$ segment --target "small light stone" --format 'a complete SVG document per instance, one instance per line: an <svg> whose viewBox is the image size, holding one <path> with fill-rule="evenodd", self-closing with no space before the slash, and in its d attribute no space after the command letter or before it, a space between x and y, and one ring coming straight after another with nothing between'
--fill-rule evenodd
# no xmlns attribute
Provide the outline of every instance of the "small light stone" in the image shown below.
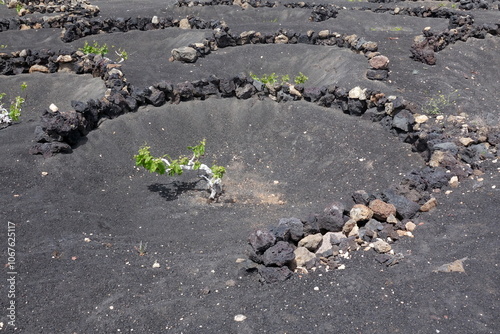
<svg viewBox="0 0 500 334"><path fill-rule="evenodd" d="M421 206L420 211L423 212L427 212L436 207L437 206L437 202L436 198L431 198L425 203Z"/></svg>
<svg viewBox="0 0 500 334"><path fill-rule="evenodd" d="M160 264L155 260L154 264L151 266L154 268L160 268Z"/></svg>
<svg viewBox="0 0 500 334"><path fill-rule="evenodd" d="M244 315L242 314L238 314L234 316L234 321L241 322L247 319L248 318Z"/></svg>
<svg viewBox="0 0 500 334"><path fill-rule="evenodd" d="M429 118L428 116L424 115L418 115L414 117L415 121L417 124L421 124L427 122Z"/></svg>
<svg viewBox="0 0 500 334"><path fill-rule="evenodd" d="M374 249L379 253L386 253L390 251L392 247L386 242L383 240L379 239L373 243Z"/></svg>
<svg viewBox="0 0 500 334"><path fill-rule="evenodd" d="M452 176L449 181L449 185L453 188L457 188L459 184L459 181L457 176Z"/></svg>
<svg viewBox="0 0 500 334"><path fill-rule="evenodd" d="M91 242L91 239L87 237L83 239L85 240L84 241L88 243Z"/></svg>
<svg viewBox="0 0 500 334"><path fill-rule="evenodd" d="M470 144L474 142L475 141L471 138L465 137L463 137L459 139L460 143L465 146L469 146Z"/></svg>
<svg viewBox="0 0 500 334"><path fill-rule="evenodd" d="M53 112L57 112L59 110L57 106L56 105L52 103L49 107L49 109Z"/></svg>
<svg viewBox="0 0 500 334"><path fill-rule="evenodd" d="M407 222L405 225L406 230L411 232L414 231L415 227L416 229L416 224L414 224L414 223L410 221L411 222Z"/></svg>

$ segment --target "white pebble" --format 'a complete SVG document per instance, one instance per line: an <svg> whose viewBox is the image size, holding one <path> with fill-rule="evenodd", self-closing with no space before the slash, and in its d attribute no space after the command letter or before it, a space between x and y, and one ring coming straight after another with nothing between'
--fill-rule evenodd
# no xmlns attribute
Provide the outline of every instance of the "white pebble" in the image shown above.
<svg viewBox="0 0 500 334"><path fill-rule="evenodd" d="M244 321L247 317L246 316L242 314L239 314L234 316L234 320L238 322Z"/></svg>

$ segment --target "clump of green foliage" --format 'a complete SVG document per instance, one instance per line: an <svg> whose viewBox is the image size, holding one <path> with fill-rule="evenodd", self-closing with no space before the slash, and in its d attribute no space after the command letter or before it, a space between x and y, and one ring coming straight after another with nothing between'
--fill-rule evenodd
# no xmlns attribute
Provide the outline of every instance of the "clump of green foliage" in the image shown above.
<svg viewBox="0 0 500 334"><path fill-rule="evenodd" d="M214 199L221 191L221 181L226 171L225 167L214 164L210 167L200 162L199 160L205 153L206 140L205 139L195 146L188 146L188 149L192 151L193 154L191 158L184 156L174 159L167 155L160 157L155 157L151 154L149 146L145 145L140 148L137 155L134 156L135 161L137 166L143 167L152 173L164 174L166 173L170 176L182 175L185 170L203 170L208 175L199 175L206 180L211 191L210 199Z"/></svg>
<svg viewBox="0 0 500 334"><path fill-rule="evenodd" d="M107 44L99 45L98 41L94 41L93 44L89 44L86 40L85 43L83 47L78 50L82 51L85 54L92 54L99 55L103 56L107 54L109 51Z"/></svg>
<svg viewBox="0 0 500 334"><path fill-rule="evenodd" d="M118 50L115 50L116 55L119 57L117 60L119 63L124 61L128 59L128 54L124 49L118 48ZM112 47L114 47L113 45Z"/></svg>
<svg viewBox="0 0 500 334"><path fill-rule="evenodd" d="M99 45L98 41L93 41L93 44L90 44L86 41L83 47L78 50L82 51L85 54L92 54L104 56L109 52L109 48L107 44L105 42L103 45ZM125 60L127 60L129 55L128 54L124 49L120 48L116 49L118 50L114 50L116 55L118 56L117 62L121 63ZM111 48L115 48L114 44L113 46L112 44Z"/></svg>
<svg viewBox="0 0 500 334"><path fill-rule="evenodd" d="M2 120L7 123L11 123L13 121L18 121L21 115L22 106L25 102L25 98L24 98L19 95L14 98L14 101L12 101L8 110L3 107L2 100L6 94L4 93L0 93L0 115L3 116ZM23 82L20 86L22 93L26 90L27 86L26 82Z"/></svg>
<svg viewBox="0 0 500 334"><path fill-rule="evenodd" d="M299 76L298 74L294 79L295 84L302 84L309 80L310 79L301 72L299 72Z"/></svg>
<svg viewBox="0 0 500 334"><path fill-rule="evenodd" d="M250 76L251 78L260 82L264 84L270 84L272 85L278 83L282 84L289 83L290 81L290 77L288 74L284 75L278 75L275 73L268 74L264 74L260 76L250 72ZM298 75L294 77L294 83L297 84L302 84L306 82L309 78L306 76L301 72L300 71Z"/></svg>
<svg viewBox="0 0 500 334"><path fill-rule="evenodd" d="M455 90L455 91L448 95L446 95L438 91L438 95L429 99L422 109L423 112L432 115L437 115L442 113L445 108L449 106L453 103L451 95L457 92L457 90Z"/></svg>

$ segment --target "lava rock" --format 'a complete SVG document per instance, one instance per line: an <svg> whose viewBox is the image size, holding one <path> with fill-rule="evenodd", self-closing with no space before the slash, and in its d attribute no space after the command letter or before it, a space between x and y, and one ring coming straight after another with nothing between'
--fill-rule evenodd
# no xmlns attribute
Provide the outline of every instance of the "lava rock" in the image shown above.
<svg viewBox="0 0 500 334"><path fill-rule="evenodd" d="M287 267L267 267L261 266L263 267L259 267L258 271L261 276L261 282L270 284L273 283L285 281L293 276L293 272Z"/></svg>
<svg viewBox="0 0 500 334"><path fill-rule="evenodd" d="M255 251L255 252L262 253L272 246L276 243L276 238L274 234L272 232L268 231L257 230L251 234L250 235L248 239L249 244L250 244Z"/></svg>
<svg viewBox="0 0 500 334"><path fill-rule="evenodd" d="M407 132L411 131L414 128L412 127L415 122L414 118L412 114L409 110L403 109L396 114L394 115L392 124L393 128L395 128L402 131Z"/></svg>
<svg viewBox="0 0 500 334"><path fill-rule="evenodd" d="M392 204L386 203L383 201L379 199L374 199L376 200L371 201L369 205L369 207L373 212L373 217L381 221L386 221L388 217L392 214L392 215L396 215L396 207Z"/></svg>
<svg viewBox="0 0 500 334"><path fill-rule="evenodd" d="M388 203L393 204L396 208L397 214L404 219L409 219L415 216L415 214L419 211L420 207L417 203L411 201L405 197L395 193L391 190L385 190L381 195L383 200Z"/></svg>
<svg viewBox="0 0 500 334"><path fill-rule="evenodd" d="M176 48L171 51L171 54L174 60L175 60L187 63L194 63L198 59L197 50L191 47L187 46L186 47Z"/></svg>
<svg viewBox="0 0 500 334"><path fill-rule="evenodd" d="M344 224L343 214L344 210L344 206L341 202L334 201L324 210L323 214L317 216L317 219L320 230L327 232L337 232L341 231Z"/></svg>
<svg viewBox="0 0 500 334"><path fill-rule="evenodd" d="M389 75L389 71L388 70L380 69L369 69L366 74L366 77L371 80L384 80L388 79Z"/></svg>
<svg viewBox="0 0 500 334"><path fill-rule="evenodd" d="M323 235L320 233L315 234L309 235L305 237L298 242L298 247L300 248L302 247L307 249L310 251L316 251L317 249L320 245L323 239Z"/></svg>
<svg viewBox="0 0 500 334"><path fill-rule="evenodd" d="M264 253L263 257L263 261L265 266L274 266L281 267L287 265L292 261L293 261L295 257L294 252L294 247L290 243L283 241L278 241L275 245L267 249Z"/></svg>
<svg viewBox="0 0 500 334"><path fill-rule="evenodd" d="M316 255L306 248L304 247L298 247L294 252L295 259L294 260L293 266L296 267L303 267L309 269L310 269L316 265L317 261Z"/></svg>
<svg viewBox="0 0 500 334"><path fill-rule="evenodd" d="M293 218L281 218L279 221L278 226L285 226L289 228L290 239L295 242L297 242L304 237L304 226L300 219L295 218L291 217Z"/></svg>
<svg viewBox="0 0 500 334"><path fill-rule="evenodd" d="M242 99L247 99L253 96L256 92L256 91L255 87L251 84L248 83L241 87L238 87L235 92L237 98Z"/></svg>

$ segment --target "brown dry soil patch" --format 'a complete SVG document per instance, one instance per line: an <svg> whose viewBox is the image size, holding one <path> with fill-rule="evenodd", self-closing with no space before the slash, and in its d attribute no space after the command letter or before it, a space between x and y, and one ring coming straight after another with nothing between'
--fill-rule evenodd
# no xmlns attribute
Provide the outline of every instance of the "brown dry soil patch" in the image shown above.
<svg viewBox="0 0 500 334"><path fill-rule="evenodd" d="M28 83L27 98L21 121L0 131L0 246L3 261L7 263L7 222L16 223L16 325L8 325L8 268L2 270L0 332L40 333L498 333L500 305L500 162L484 161L484 176L464 181L448 195L438 193L438 208L417 218L415 237L400 240L392 247L406 256L398 265L387 268L376 263L372 252L356 252L343 270L305 275L280 283L261 285L255 276L242 276L236 260L245 257L246 237L257 228L273 225L282 217L303 217L337 199L349 205L354 190L379 191L400 180L403 174L424 164L411 148L383 130L380 125L304 102L276 103L270 100L208 99L158 107L141 107L138 112L105 121L70 153L48 158L28 154L41 111L54 102L61 110L69 110L71 101L102 97L106 88L101 80L88 75L35 73L1 77L0 91L14 96L21 82ZM122 68L128 81L145 87L163 79L175 82L205 78L212 74L223 77L244 72L306 74L312 86L336 83L349 89L357 85L400 95L419 108L440 92L452 96L453 102L443 112L450 116L465 112L474 122L499 123L500 38L490 37L459 42L438 53L438 63L432 67L409 59L412 39L427 26L446 28L448 20L397 16L361 11L341 11L337 18L317 23L307 21L311 11L280 7L242 10L239 6L176 8L172 1L95 1L103 17L170 15L179 19L191 14L207 19L224 19L234 32L249 30L274 32L283 27L300 31L328 29L342 33L354 33L379 43L379 51L391 59L390 82L374 82L366 79L367 59L344 48L303 45L257 45L220 49L190 65L168 61L171 49L203 40L211 31L170 28L161 31L100 34L65 44L59 39L60 29L0 32L1 52L46 48L75 50L94 40L124 48L130 55ZM150 174L134 167L133 156L145 141L158 153L182 154L188 146L206 137L208 158L228 167L226 192L220 203L209 204L195 176L188 174L176 179ZM464 273L433 272L438 266L466 257ZM479 22L499 22L499 10L476 11ZM140 257L134 248L141 242L148 244L146 255ZM0 6L0 17L14 17L16 11ZM247 317L240 323L233 319L239 313ZM347 0L338 5L352 6Z"/></svg>

